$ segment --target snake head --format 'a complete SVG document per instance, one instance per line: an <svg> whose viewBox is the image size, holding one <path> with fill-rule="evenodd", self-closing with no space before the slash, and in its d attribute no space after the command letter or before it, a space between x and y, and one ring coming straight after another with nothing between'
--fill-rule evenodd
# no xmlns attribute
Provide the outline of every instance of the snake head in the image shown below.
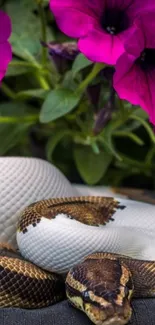
<svg viewBox="0 0 155 325"><path fill-rule="evenodd" d="M130 302L133 290L133 286L132 277L130 272L126 265L122 263L119 259L116 258L110 257L103 259L91 259L91 256L86 259L80 264L72 268L68 274L66 280L66 293L72 305L85 312L92 322L97 325L123 325L129 322L132 312Z"/></svg>

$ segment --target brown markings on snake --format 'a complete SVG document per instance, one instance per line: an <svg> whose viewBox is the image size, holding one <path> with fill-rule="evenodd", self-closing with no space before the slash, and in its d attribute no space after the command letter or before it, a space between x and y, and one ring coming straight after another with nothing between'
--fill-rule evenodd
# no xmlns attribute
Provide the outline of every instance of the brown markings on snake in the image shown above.
<svg viewBox="0 0 155 325"><path fill-rule="evenodd" d="M65 287L64 282L60 276L56 274L52 274L40 269L31 263L16 258L0 257L0 306L8 307L8 306L28 308L35 308L47 306L52 304L65 298Z"/></svg>
<svg viewBox="0 0 155 325"><path fill-rule="evenodd" d="M23 233L27 233L27 227L30 225L36 227L39 222L40 222L42 217L50 219L55 218L59 214L66 214L70 218L76 219L76 220L85 224L93 226L104 225L108 222L114 220L112 217L117 209L122 209L126 208L117 201L113 198L107 197L97 197L90 196L86 197L77 197L57 198L46 200L40 201L33 204L26 208L23 212L18 223L18 231L22 231Z"/></svg>

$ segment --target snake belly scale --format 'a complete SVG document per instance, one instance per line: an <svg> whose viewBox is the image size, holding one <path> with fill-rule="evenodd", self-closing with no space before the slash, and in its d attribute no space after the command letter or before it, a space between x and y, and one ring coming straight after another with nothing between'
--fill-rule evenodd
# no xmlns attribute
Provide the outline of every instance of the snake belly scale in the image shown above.
<svg viewBox="0 0 155 325"><path fill-rule="evenodd" d="M155 270L154 241L152 245L150 235L153 240L153 215L151 215L151 222L143 224L140 232L140 225L134 218L132 214L130 220L126 217L134 207L129 208L126 200L119 202L113 198L97 197L72 197L45 200L32 204L23 211L20 217L17 228L17 242L21 255L14 252L9 248L2 247L0 254L0 279L1 285L0 306L16 306L27 308L43 307L63 299L65 295L64 284L61 274L66 276L66 294L72 304L86 313L91 320L97 325L126 324L130 319L132 312L130 304L131 297L155 297ZM24 286L26 282L29 286L29 290ZM145 207L149 210L149 205Z"/></svg>

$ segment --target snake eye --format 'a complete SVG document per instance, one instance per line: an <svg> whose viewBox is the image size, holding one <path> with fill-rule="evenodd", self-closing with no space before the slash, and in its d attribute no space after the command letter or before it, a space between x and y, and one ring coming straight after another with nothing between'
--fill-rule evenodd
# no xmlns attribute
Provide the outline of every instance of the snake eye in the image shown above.
<svg viewBox="0 0 155 325"><path fill-rule="evenodd" d="M84 300L85 301L89 302L90 300L89 292L86 290L82 292L82 296Z"/></svg>
<svg viewBox="0 0 155 325"><path fill-rule="evenodd" d="M129 293L129 288L127 287L125 287L124 291L126 299L127 297L128 299Z"/></svg>

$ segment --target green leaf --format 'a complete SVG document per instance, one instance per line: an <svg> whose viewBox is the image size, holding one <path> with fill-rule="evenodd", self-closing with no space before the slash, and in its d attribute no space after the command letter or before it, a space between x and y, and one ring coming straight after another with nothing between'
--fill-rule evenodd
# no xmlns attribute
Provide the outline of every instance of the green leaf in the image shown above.
<svg viewBox="0 0 155 325"><path fill-rule="evenodd" d="M74 78L76 74L81 70L93 64L93 62L92 62L86 58L83 54L79 54L76 58L72 66L72 70L73 76Z"/></svg>
<svg viewBox="0 0 155 325"><path fill-rule="evenodd" d="M41 40L41 30L40 17L34 14L33 9L35 8L34 4L35 2L31 0L21 0L23 1L15 0L8 0L5 6L7 12L11 18L12 24L12 34L10 39L12 46L14 54L18 56L27 60L30 60L30 56L34 56L38 55L38 54L41 49L40 38ZM50 33L50 39L53 40L52 33Z"/></svg>
<svg viewBox="0 0 155 325"><path fill-rule="evenodd" d="M113 137L106 138L106 139L101 137L99 138L98 139L99 142L108 153L113 155L117 160L121 161L122 159L120 155L116 150L113 143L112 138Z"/></svg>
<svg viewBox="0 0 155 325"><path fill-rule="evenodd" d="M18 65L18 64L21 61L13 60L10 64L7 71L6 76L8 77L21 75L29 73L32 69L32 68L20 65ZM17 63L17 66L16 64L11 65L13 64L12 63Z"/></svg>
<svg viewBox="0 0 155 325"><path fill-rule="evenodd" d="M139 108L138 108L134 111L134 115L135 115L145 120L147 119L148 121L148 115L143 109Z"/></svg>
<svg viewBox="0 0 155 325"><path fill-rule="evenodd" d="M21 102L1 102L0 105L0 116L17 116L21 117L25 115L28 112L30 112L31 108L32 107Z"/></svg>
<svg viewBox="0 0 155 325"><path fill-rule="evenodd" d="M80 96L69 90L65 89L55 89L57 90L52 90L48 95L46 99L43 104L40 115L40 121L43 123L47 123L55 120L60 117L61 117L72 111L77 105L80 99Z"/></svg>
<svg viewBox="0 0 155 325"><path fill-rule="evenodd" d="M42 5L44 6L48 6L49 2L49 0L42 0ZM31 1L32 1L33 0L31 0Z"/></svg>
<svg viewBox="0 0 155 325"><path fill-rule="evenodd" d="M65 88L72 90L76 90L78 85L73 78L73 74L72 71L67 71L65 75L62 83L62 87Z"/></svg>
<svg viewBox="0 0 155 325"><path fill-rule="evenodd" d="M0 123L0 156L4 155L5 154L12 148L16 146L20 141L20 139L22 139L26 132L29 127L29 125L28 124L22 125L24 124L15 125L17 126L11 125L1 125Z"/></svg>
<svg viewBox="0 0 155 325"><path fill-rule="evenodd" d="M30 123L22 123L14 125L12 124L4 124L0 123L0 156L1 156L5 154L12 148L22 141L23 137L26 133L29 127L30 127ZM27 114L31 109L31 107L30 106L19 102L17 103L8 102L4 102L0 104L0 117L8 117L8 121L9 121L9 117L17 117L21 118Z"/></svg>
<svg viewBox="0 0 155 325"><path fill-rule="evenodd" d="M146 157L145 161L146 165L152 165L152 167L154 162L153 159L154 161L155 152L155 148L154 143L152 147L150 150L149 150L146 156Z"/></svg>
<svg viewBox="0 0 155 325"><path fill-rule="evenodd" d="M120 131L131 132L137 130L141 125L141 123L137 121L133 121L129 124L124 124L124 125L120 127Z"/></svg>
<svg viewBox="0 0 155 325"><path fill-rule="evenodd" d="M31 90L31 89L29 90L21 91L17 93L16 98L17 99L23 99L21 100L29 98L32 99L32 98L45 99L49 91L42 89L33 89Z"/></svg>
<svg viewBox="0 0 155 325"><path fill-rule="evenodd" d="M52 156L55 149L58 144L65 136L69 136L71 135L71 131L69 130L64 129L64 130L59 129L57 130L56 130L54 134L50 137L47 143L46 148L47 159L50 161L52 161Z"/></svg>
<svg viewBox="0 0 155 325"><path fill-rule="evenodd" d="M101 150L99 154L95 154L92 150L92 148L88 146L76 146L74 152L74 158L79 172L82 178L86 183L90 185L97 184L102 177L103 177L107 170L112 160L112 155L108 153L105 151Z"/></svg>
<svg viewBox="0 0 155 325"><path fill-rule="evenodd" d="M35 9L36 9L36 1L28 0L22 0L22 5L25 10L27 10L31 11ZM5 4L4 5L5 8L8 8L8 5L12 3L12 0L7 0ZM16 4L18 1L19 0L14 0L15 6Z"/></svg>
<svg viewBox="0 0 155 325"><path fill-rule="evenodd" d="M13 0L9 0L6 5L6 10L9 15L10 15L12 22L12 27L13 29L11 37L11 42L13 49L14 54L23 58L27 59L28 57L28 53L31 53L31 55L35 55L38 54L40 47L39 38L40 40L40 25L39 21L32 12L31 13L30 7L27 7L25 2L21 1L20 2L16 0L12 1Z"/></svg>

